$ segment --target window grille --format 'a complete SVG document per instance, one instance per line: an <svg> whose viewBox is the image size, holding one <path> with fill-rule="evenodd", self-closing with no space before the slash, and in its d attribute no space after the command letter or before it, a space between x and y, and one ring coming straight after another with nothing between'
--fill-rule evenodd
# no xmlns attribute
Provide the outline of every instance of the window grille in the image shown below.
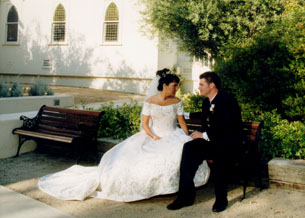
<svg viewBox="0 0 305 218"><path fill-rule="evenodd" d="M52 36L53 42L63 42L65 41L66 33L66 16L64 7L60 4L59 4L56 9L53 17L52 30Z"/></svg>
<svg viewBox="0 0 305 218"><path fill-rule="evenodd" d="M17 42L18 38L18 15L15 7L13 5L9 11L7 19L7 42Z"/></svg>
<svg viewBox="0 0 305 218"><path fill-rule="evenodd" d="M52 68L51 67L51 60L47 59L43 60L43 68L48 69Z"/></svg>
<svg viewBox="0 0 305 218"><path fill-rule="evenodd" d="M119 21L119 15L117 6L113 3L111 3L108 7L106 11L104 27L104 41L109 42L111 42L118 41L118 37Z"/></svg>

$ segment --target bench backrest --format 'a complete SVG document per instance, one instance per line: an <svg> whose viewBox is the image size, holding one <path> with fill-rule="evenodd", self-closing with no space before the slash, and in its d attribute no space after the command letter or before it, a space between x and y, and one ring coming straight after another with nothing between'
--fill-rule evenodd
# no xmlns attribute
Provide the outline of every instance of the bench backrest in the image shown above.
<svg viewBox="0 0 305 218"><path fill-rule="evenodd" d="M261 122L243 122L242 125L243 131L245 135L248 140L249 141L254 143L258 143L259 140L261 135L261 129L263 125L263 124L262 120Z"/></svg>
<svg viewBox="0 0 305 218"><path fill-rule="evenodd" d="M90 135L95 137L97 130L97 126L101 118L102 112L93 111L89 111L70 109L54 107L47 106L43 105L38 114L37 120L38 124L37 128L41 131L46 132L57 132L64 136L78 136L82 135L86 131L90 131Z"/></svg>
<svg viewBox="0 0 305 218"><path fill-rule="evenodd" d="M258 143L261 133L261 129L263 124L262 122L242 122L242 126L244 134L248 141L255 143ZM202 121L199 119L186 119L186 122L190 132L195 131L201 131L201 129Z"/></svg>

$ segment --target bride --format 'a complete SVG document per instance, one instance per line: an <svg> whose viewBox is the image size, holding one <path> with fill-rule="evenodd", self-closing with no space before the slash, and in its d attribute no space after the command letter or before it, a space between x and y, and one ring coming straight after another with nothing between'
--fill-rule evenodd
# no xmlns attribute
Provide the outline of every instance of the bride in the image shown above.
<svg viewBox="0 0 305 218"><path fill-rule="evenodd" d="M38 183L38 187L43 191L57 198L65 200L83 200L87 197L93 197L123 202L130 202L150 198L154 196L174 193L178 191L179 183L179 173L181 156L184 143L193 139L188 135L188 131L183 114L183 105L179 98L175 97L175 94L178 89L179 78L166 69L157 72L157 76L153 79L149 93L154 93L154 95L145 100L142 110L142 130L118 144L103 155L98 167L84 167L79 165L75 165L63 171L48 175L41 178ZM201 186L207 182L210 172L205 160L199 167L196 173L194 180L195 186ZM181 129L177 127L176 120L178 120Z"/></svg>

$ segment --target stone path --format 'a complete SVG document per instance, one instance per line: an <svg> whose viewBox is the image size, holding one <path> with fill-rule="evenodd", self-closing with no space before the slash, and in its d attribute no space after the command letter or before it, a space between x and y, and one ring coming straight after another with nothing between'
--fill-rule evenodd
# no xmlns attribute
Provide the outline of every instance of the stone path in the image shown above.
<svg viewBox="0 0 305 218"><path fill-rule="evenodd" d="M44 175L65 169L75 164L75 160L71 159L68 155L55 155L35 152L31 152L15 158L0 159L0 218L39 217L50 217L109 218L143 218L147 217L158 218L172 218L176 217L189 218L213 217L228 218L236 217L245 218L269 217L301 218L305 218L305 193L293 190L273 189L266 189L260 192L256 187L249 187L247 194L247 198L241 202L239 201L242 194L242 189L238 186L231 186L228 194L229 202L228 209L221 213L213 213L211 210L214 200L213 188L210 186L206 186L197 191L197 197L194 205L177 211L168 211L165 206L175 199L175 195L159 196L151 199L129 203L123 203L91 198L86 199L83 201L64 201L56 199L37 189L37 182L40 177ZM70 94L74 96L76 104L90 104L109 101L125 100L129 98L136 99L143 99L144 96L108 91L84 88L64 87L52 87L56 94ZM90 162L82 162L81 165L95 165L98 163L94 163Z"/></svg>
<svg viewBox="0 0 305 218"><path fill-rule="evenodd" d="M72 216L48 205L40 202L24 195L17 192L15 192L10 189L0 186L0 217L3 218L26 218L24 217L33 218L72 218L75 216Z"/></svg>

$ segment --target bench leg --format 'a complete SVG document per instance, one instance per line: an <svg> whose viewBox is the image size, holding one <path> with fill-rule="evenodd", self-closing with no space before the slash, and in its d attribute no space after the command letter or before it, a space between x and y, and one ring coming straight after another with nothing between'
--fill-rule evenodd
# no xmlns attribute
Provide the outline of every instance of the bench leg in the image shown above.
<svg viewBox="0 0 305 218"><path fill-rule="evenodd" d="M20 149L23 143L27 140L29 140L27 138L22 136L23 135L18 135L19 137L19 143L16 155L14 156L17 157L19 156Z"/></svg>
<svg viewBox="0 0 305 218"><path fill-rule="evenodd" d="M91 151L95 156L95 158L97 162L98 164L100 160L100 157L98 153L97 142L97 140L87 141L89 140L84 140L79 142L76 147L77 149L77 164L79 164L80 160L87 155L91 155Z"/></svg>
<svg viewBox="0 0 305 218"><path fill-rule="evenodd" d="M260 162L258 161L257 175L258 179L258 186L260 189L261 192L263 190L262 177L262 171L263 167L262 169Z"/></svg>
<svg viewBox="0 0 305 218"><path fill-rule="evenodd" d="M79 164L80 160L85 156L87 144L88 142L83 139L78 140L76 143L75 141L76 145L75 148L76 150L75 149L76 159L76 164Z"/></svg>
<svg viewBox="0 0 305 218"><path fill-rule="evenodd" d="M243 181L244 179L243 184L243 196L241 200L240 201L244 200L246 197L246 191L248 183L248 175L246 173L242 176L244 176Z"/></svg>

